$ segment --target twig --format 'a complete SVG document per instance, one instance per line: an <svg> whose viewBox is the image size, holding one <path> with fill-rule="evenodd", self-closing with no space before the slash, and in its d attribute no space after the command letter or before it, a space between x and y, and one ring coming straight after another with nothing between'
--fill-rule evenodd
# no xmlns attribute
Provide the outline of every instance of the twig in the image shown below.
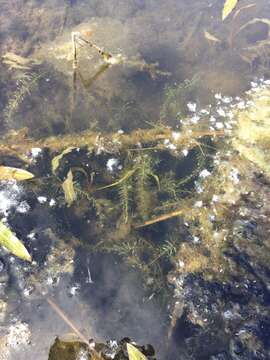
<svg viewBox="0 0 270 360"><path fill-rule="evenodd" d="M94 356L94 359L99 360L104 360L104 359L93 347L89 342L89 341L79 330L76 326L67 316L53 300L49 297L47 297L46 300L47 302L51 307L68 326L73 330L83 343L87 344L89 348L90 353Z"/></svg>
<svg viewBox="0 0 270 360"><path fill-rule="evenodd" d="M179 216L183 214L183 210L176 210L176 211L162 215L158 217L152 219L144 222L144 223L135 226L135 229L139 229L156 223L167 220L171 218Z"/></svg>
<svg viewBox="0 0 270 360"><path fill-rule="evenodd" d="M113 58L113 55L108 52L103 50L98 46L92 42L81 37L79 33L75 33L74 38L75 42L77 38L77 40L86 44L93 48L102 56L104 61L110 63L110 59Z"/></svg>
<svg viewBox="0 0 270 360"><path fill-rule="evenodd" d="M46 300L51 307L61 318L78 336L83 342L89 345L90 345L88 340L79 330L67 316L59 307L51 298L47 297Z"/></svg>

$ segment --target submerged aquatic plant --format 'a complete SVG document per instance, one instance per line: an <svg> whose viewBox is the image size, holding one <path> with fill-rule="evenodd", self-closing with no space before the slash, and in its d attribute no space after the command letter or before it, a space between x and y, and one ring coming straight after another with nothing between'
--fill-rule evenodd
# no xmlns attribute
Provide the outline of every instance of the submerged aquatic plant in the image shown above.
<svg viewBox="0 0 270 360"><path fill-rule="evenodd" d="M235 134L232 142L234 147L239 151L240 155L244 157L259 167L259 169L265 173L270 178L270 125L269 121L270 111L270 93L268 88L260 90L250 94L251 103L246 105L245 109L238 111L238 120Z"/></svg>
<svg viewBox="0 0 270 360"><path fill-rule="evenodd" d="M37 85L40 78L44 76L44 74L40 74L32 72L23 74L20 79L16 81L17 89L16 91L12 93L4 110L4 117L7 124L8 125L10 125L10 122L18 110L20 105L21 105L25 98L32 93Z"/></svg>
<svg viewBox="0 0 270 360"><path fill-rule="evenodd" d="M253 172L256 168L269 178L269 158L270 130L268 121L270 110L270 90L268 86L263 86L249 92L248 99L240 104L238 110L234 110L234 117L235 127L229 132L221 149L215 157L214 167L211 172L204 170L198 187L198 191L183 199L173 202L171 206L172 211L163 213L146 221L137 227L140 229L146 226L150 226L179 216L183 218L188 227L191 237L191 241L182 242L178 249L177 257L179 262L178 272L203 272L205 276L223 277L227 273L229 262L224 254L230 246L233 236L232 220L241 205L241 194L250 192L253 186L252 181Z"/></svg>
<svg viewBox="0 0 270 360"><path fill-rule="evenodd" d="M136 203L138 214L143 218L149 216L149 212L151 205L152 195L150 189L150 182L152 178L156 183L157 187L159 187L159 180L158 176L154 173L153 166L153 158L149 154L145 154L136 159L136 162L138 166L138 170L136 173L136 185L135 189L136 195Z"/></svg>
<svg viewBox="0 0 270 360"><path fill-rule="evenodd" d="M248 188L246 184L241 188L235 185L240 181L241 172L248 175L250 161L269 177L269 125L267 121L269 114L269 87L265 86L249 94L249 105L241 107L237 110L237 104L227 110L234 113L228 119L229 128L224 130L224 125L218 123L219 131L213 128L210 116L205 116L200 122L183 121L179 131L165 126L152 129L137 130L128 134L117 133L101 135L90 131L77 134L48 138L40 141L8 136L3 139L0 148L1 153L24 154L34 147L49 148L52 155L51 167L54 178L58 173L69 174L64 183L64 189L67 206L74 205L74 209L80 207L80 198L75 201L76 194L87 194L86 199L91 201L91 213L95 222L102 221L100 228L104 228L104 216L109 217L106 223L117 223L108 238L103 233L102 240L92 245L100 250L114 251L126 257L129 262L148 274L152 271L161 274L157 260L166 257L180 258L181 266L179 272L203 272L207 274L223 274L227 265L224 253L231 239L230 223L232 214L235 212L243 189ZM154 251L144 237L131 235L138 230L174 218L182 218L186 224L189 240L166 239ZM112 155L120 160L122 168L113 172L105 169L108 157ZM80 151L73 152L74 148L83 148L89 168L80 163ZM194 164L186 169L181 160L187 157ZM72 174L80 168L82 176L77 176L74 184ZM147 250L147 261L144 260L143 250ZM134 244L124 241L128 235ZM247 163L239 160L248 159ZM176 175L176 162L178 167Z"/></svg>
<svg viewBox="0 0 270 360"><path fill-rule="evenodd" d="M119 183L118 190L119 198L122 209L122 213L123 219L125 223L128 223L131 209L131 202L134 194L133 183L132 179L130 178L125 181L120 184Z"/></svg>
<svg viewBox="0 0 270 360"><path fill-rule="evenodd" d="M190 80L188 79L179 84L173 85L166 85L164 92L164 101L161 108L160 114L161 120L165 121L179 119L186 116L186 104L195 88L198 84L199 80L199 75L194 75Z"/></svg>

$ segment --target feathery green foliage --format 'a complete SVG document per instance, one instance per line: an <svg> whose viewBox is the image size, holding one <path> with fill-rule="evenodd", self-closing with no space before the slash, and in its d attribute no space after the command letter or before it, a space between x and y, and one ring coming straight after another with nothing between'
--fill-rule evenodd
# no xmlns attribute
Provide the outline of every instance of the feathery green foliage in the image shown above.
<svg viewBox="0 0 270 360"><path fill-rule="evenodd" d="M136 198L136 206L139 214L142 218L146 218L149 214L149 211L151 207L152 193L150 190L151 186L151 180L155 182L159 189L159 181L158 177L154 172L153 166L154 161L152 157L148 154L144 154L136 158L138 169L136 172L136 182L135 186Z"/></svg>
<svg viewBox="0 0 270 360"><path fill-rule="evenodd" d="M127 223L129 218L130 207L130 203L132 190L132 184L131 179L127 179L126 181L122 182L118 185L118 189L119 199L121 204L123 217L125 223Z"/></svg>
<svg viewBox="0 0 270 360"><path fill-rule="evenodd" d="M22 77L18 80L17 81L17 87L16 91L12 94L4 110L4 114L6 123L8 124L17 111L21 103L23 102L27 95L31 95L31 93L37 85L38 81L44 74L28 73L24 73Z"/></svg>
<svg viewBox="0 0 270 360"><path fill-rule="evenodd" d="M186 104L190 96L199 82L199 78L198 75L194 75L190 80L187 79L182 83L174 85L166 85L164 92L164 101L160 113L160 117L164 120L180 118L180 117L185 116L186 112Z"/></svg>

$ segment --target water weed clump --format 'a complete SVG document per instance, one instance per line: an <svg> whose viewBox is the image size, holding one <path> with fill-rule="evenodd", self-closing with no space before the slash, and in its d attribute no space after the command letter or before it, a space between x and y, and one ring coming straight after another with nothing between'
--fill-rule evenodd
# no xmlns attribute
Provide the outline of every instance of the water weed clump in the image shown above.
<svg viewBox="0 0 270 360"><path fill-rule="evenodd" d="M260 89L255 89L249 93L250 100L243 104L244 110L238 110L238 120L236 132L233 141L233 145L242 156L253 163L269 177L270 175L270 158L269 154L270 140L270 126L269 122L270 110L270 97L268 88L264 88Z"/></svg>
<svg viewBox="0 0 270 360"><path fill-rule="evenodd" d="M192 241L181 244L178 254L178 272L202 272L207 276L224 277L227 272L231 273L233 264L229 255L235 240L234 222L238 219L240 221L249 222L249 216L253 217L245 205L250 195L252 199L254 188L258 187L256 178L260 172L262 177L269 178L268 154L270 135L268 120L270 92L267 80L264 84L254 86L252 90L248 92L246 99L232 106L235 117L235 126L230 130L231 134L227 139L222 149L217 151L214 156L213 168L211 172L205 172L197 185L197 201L193 203L193 209L181 211L181 215L192 234ZM261 261L265 263L265 258L260 257ZM262 197L267 196L267 191Z"/></svg>
<svg viewBox="0 0 270 360"><path fill-rule="evenodd" d="M243 194L250 192L253 180L252 175L254 171L262 171L265 176L269 176L268 162L269 134L267 120L269 112L269 87L266 82L250 91L245 100L236 101L231 98L216 94L216 108L196 109L195 104L187 104L191 115L181 120L180 126L176 129L164 125L151 129L137 130L128 134L120 132L103 135L90 131L45 139L37 141L30 138L18 138L16 134L6 136L0 147L1 153L25 155L33 148L49 149L51 165L51 182L55 188L59 206L68 208L77 217L85 217L84 212L88 212L93 225L92 230L96 240L82 240L90 249L112 251L120 254L150 276L153 269L162 275L160 260L165 257L172 263L176 264L180 272L201 272L206 276L223 276L231 265L226 254L232 242L233 231L232 222L238 215L243 202ZM153 246L157 240L155 233L164 226L168 227L163 237L159 236L158 247ZM176 221L181 230L181 236L170 227L171 221ZM261 152L262 157L250 157L257 152ZM34 181L43 182L37 173Z"/></svg>

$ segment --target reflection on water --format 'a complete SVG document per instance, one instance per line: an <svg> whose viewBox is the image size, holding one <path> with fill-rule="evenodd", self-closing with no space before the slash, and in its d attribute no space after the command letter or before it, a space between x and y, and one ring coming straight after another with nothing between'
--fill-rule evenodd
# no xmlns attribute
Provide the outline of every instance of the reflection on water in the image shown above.
<svg viewBox="0 0 270 360"><path fill-rule="evenodd" d="M269 11L269 1L244 2L242 10L229 17L225 22L221 22L222 1L199 0L187 1L171 0L161 1L129 0L91 1L67 0L55 1L51 0L41 1L2 0L0 19L0 52L2 59L0 63L0 129L2 133L27 127L31 136L38 138L45 138L50 135L70 134L87 129L102 133L113 131L129 132L138 128L158 127L161 122L178 127L180 118L185 116L195 102L201 108L212 103L217 93L233 96L241 96L254 77L269 77L269 36L270 22L264 17ZM121 259L110 254L94 253L90 255L78 246L74 258L74 272L69 271L52 292L57 302L73 319L87 336L102 339L129 336L142 343L151 342L159 352L159 358L166 358L166 347L168 343L168 311L166 299L156 297L151 294L137 270L122 263ZM65 230L77 237L95 242L94 235L102 233L87 225L87 217L74 216L57 209L54 215L50 212L57 192L44 200L49 207L48 215L36 200L35 188L31 194L15 196L16 204L10 205L11 212L26 196L35 210L31 215L11 215L11 223L21 231L29 243L36 237L43 240L43 244L32 244L38 265L46 267L45 261L51 245L58 241L46 231L51 228L53 233L61 233L67 241ZM20 355L20 359L46 359L49 345L55 336L70 330L55 315L42 297L21 296L24 286L23 278L31 274L31 269L15 261L17 268L11 271L7 293L10 298L11 313L29 323L33 336L33 347ZM77 68L74 70L74 45L71 32L79 33L86 41L77 44ZM145 236L152 241L158 241L168 229L160 228ZM122 59L105 65L103 50L115 59ZM48 167L45 162L39 165L39 172L48 176ZM188 333L196 333L196 328L189 329L182 318L181 328ZM5 164L19 167L14 158L0 160ZM163 272L167 274L172 265L165 262ZM112 203L111 198L108 203L99 205L105 207L108 213ZM3 210L1 216L6 216L7 207L3 204ZM48 282L48 273L40 281ZM86 45L87 41L101 49ZM89 215L84 208L80 213ZM185 172L190 165L184 164ZM12 269L13 265L11 260L8 266ZM173 170L177 171L177 165L173 165ZM193 162L192 154L188 161ZM111 226L104 222L107 229ZM33 239L28 237L33 232Z"/></svg>

